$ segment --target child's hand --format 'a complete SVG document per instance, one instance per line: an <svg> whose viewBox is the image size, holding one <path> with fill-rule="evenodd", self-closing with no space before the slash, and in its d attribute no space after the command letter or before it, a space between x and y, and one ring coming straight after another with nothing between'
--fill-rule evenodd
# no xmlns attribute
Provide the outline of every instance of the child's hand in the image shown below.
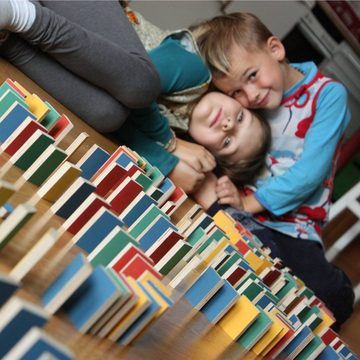
<svg viewBox="0 0 360 360"><path fill-rule="evenodd" d="M169 175L169 177L176 185L181 187L186 193L191 193L197 189L201 184L205 178L205 174L201 172L195 170L184 161L180 159L180 161Z"/></svg>
<svg viewBox="0 0 360 360"><path fill-rule="evenodd" d="M242 210L244 209L243 204L243 202L238 190L234 183L230 180L228 176L222 176L222 177L218 179L216 186L216 193L218 198L218 202L221 204L226 204L231 206L237 209Z"/></svg>
<svg viewBox="0 0 360 360"><path fill-rule="evenodd" d="M217 201L217 197L215 189L216 187L217 181L217 177L212 173L207 173L205 179L201 184L197 190L192 193L192 198L206 210L214 203Z"/></svg>
<svg viewBox="0 0 360 360"><path fill-rule="evenodd" d="M177 139L177 145L175 151L172 153L185 162L195 170L199 172L205 173L211 171L215 168L216 164L214 156L206 149L203 146L186 141L181 139Z"/></svg>

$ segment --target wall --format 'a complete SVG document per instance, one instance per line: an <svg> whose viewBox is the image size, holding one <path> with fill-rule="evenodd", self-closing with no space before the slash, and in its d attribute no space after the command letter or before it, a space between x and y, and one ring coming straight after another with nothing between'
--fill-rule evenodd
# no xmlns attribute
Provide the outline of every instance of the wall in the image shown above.
<svg viewBox="0 0 360 360"><path fill-rule="evenodd" d="M205 19L221 14L220 9L220 2L215 0L191 1L164 0L160 1L146 0L131 0L131 7L140 12L149 20L163 29L168 29L172 30L182 28L198 22ZM262 20L269 28L275 34L280 37L284 36L288 32L298 19L308 11L308 6L312 4L312 1L301 1L289 0L287 1L233 1L227 8L227 12L243 11L252 12L261 18Z"/></svg>

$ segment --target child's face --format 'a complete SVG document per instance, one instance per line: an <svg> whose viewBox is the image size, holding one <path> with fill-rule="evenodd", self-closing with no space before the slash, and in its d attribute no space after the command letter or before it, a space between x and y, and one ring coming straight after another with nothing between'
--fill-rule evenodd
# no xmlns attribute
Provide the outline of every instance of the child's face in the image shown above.
<svg viewBox="0 0 360 360"><path fill-rule="evenodd" d="M270 37L264 47L249 51L235 44L231 47L229 55L230 65L230 74L225 76L218 77L214 77L213 81L216 87L226 94L240 102L244 107L252 109L272 109L276 108L280 105L283 94L288 85L286 82L286 67L281 65L285 57L285 50L280 40L275 37Z"/></svg>
<svg viewBox="0 0 360 360"><path fill-rule="evenodd" d="M189 127L189 133L195 141L204 146L214 155L234 163L242 160L251 158L262 142L263 130L259 120L253 113L248 110L243 108L240 103L224 94L217 92L210 92L202 98L193 110Z"/></svg>

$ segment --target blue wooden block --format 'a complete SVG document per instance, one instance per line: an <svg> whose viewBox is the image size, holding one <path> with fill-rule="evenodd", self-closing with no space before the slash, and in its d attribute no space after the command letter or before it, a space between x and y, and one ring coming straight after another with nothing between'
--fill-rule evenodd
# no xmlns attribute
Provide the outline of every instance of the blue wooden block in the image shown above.
<svg viewBox="0 0 360 360"><path fill-rule="evenodd" d="M17 297L13 297L1 308L0 315L0 358L3 358L6 353L34 326L43 327L48 319L48 313L39 306Z"/></svg>
<svg viewBox="0 0 360 360"><path fill-rule="evenodd" d="M24 120L29 117L35 121L35 116L31 112L18 102L14 102L12 106L3 115L0 119L0 143L5 142Z"/></svg>
<svg viewBox="0 0 360 360"><path fill-rule="evenodd" d="M155 222L151 224L144 234L140 236L138 240L143 250L146 251L155 243L157 239L161 236L169 229L177 230L176 226L175 226L166 218L160 215Z"/></svg>
<svg viewBox="0 0 360 360"><path fill-rule="evenodd" d="M224 281L212 267L208 267L199 277L196 281L186 292L184 296L194 308L200 310L206 303L220 288L223 284Z"/></svg>
<svg viewBox="0 0 360 360"><path fill-rule="evenodd" d="M84 230L79 232L77 237L74 238L75 244L88 253L91 253L102 240L117 226L124 227L124 223L110 211L104 208L100 208L97 212L92 219L88 220L92 223L88 225L90 226L84 225Z"/></svg>

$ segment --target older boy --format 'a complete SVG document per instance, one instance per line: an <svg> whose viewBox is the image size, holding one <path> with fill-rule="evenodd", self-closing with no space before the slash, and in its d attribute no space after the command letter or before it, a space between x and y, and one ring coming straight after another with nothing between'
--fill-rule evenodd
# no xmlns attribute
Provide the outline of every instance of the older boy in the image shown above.
<svg viewBox="0 0 360 360"><path fill-rule="evenodd" d="M272 249L273 254L282 258L285 263L314 290L316 295L333 311L339 325L349 317L352 311L353 293L350 281L342 271L326 261L321 242L321 230L327 219L333 182L337 147L350 120L350 114L347 105L347 94L344 86L332 79L323 76L312 62L299 64L289 64L286 60L285 50L280 40L270 32L262 22L254 15L245 13L237 13L214 18L197 26L199 48L212 73L214 85L220 90L240 102L244 107L263 110L263 115L270 123L272 134L272 144L270 161L268 165L268 175L257 182L257 188L254 193L240 198L230 181L224 177L216 188L217 196L225 202L230 203L223 198L234 198L238 200L238 207L253 215L258 223L262 224L262 228L253 231L261 240Z"/></svg>

